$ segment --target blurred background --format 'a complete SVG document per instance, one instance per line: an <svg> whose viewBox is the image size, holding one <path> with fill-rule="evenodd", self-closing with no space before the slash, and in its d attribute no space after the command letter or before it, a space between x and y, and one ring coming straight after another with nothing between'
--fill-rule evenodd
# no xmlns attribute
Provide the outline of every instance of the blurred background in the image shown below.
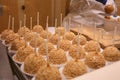
<svg viewBox="0 0 120 80"><path fill-rule="evenodd" d="M0 6L3 6L1 7L2 12L0 14L0 32L7 28L8 22L8 16L11 15L14 17L15 17L15 31L17 31L19 27L19 21L22 20L23 20L23 15L26 14L27 16L27 27L29 27L30 22L29 20L32 15L33 19L33 25L37 24L36 23L36 19L37 11L41 12L40 13L40 23L45 29L46 16L49 16L50 17L49 22L49 26L54 26L54 22L55 18L58 18L58 22L60 22L59 19L60 21L59 17L60 19L60 13L64 14L63 15L63 17L65 17L69 11L69 6L70 0L0 0ZM120 16L120 0L115 0L118 6L118 13ZM59 23L58 24L59 26Z"/></svg>

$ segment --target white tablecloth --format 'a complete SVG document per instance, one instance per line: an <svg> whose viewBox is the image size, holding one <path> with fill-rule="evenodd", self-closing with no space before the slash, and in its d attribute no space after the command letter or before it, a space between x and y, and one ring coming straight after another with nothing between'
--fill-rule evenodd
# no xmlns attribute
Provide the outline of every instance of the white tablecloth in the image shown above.
<svg viewBox="0 0 120 80"><path fill-rule="evenodd" d="M97 70L84 75L76 78L72 80L120 80L120 61L119 61L117 62L116 62L112 64Z"/></svg>

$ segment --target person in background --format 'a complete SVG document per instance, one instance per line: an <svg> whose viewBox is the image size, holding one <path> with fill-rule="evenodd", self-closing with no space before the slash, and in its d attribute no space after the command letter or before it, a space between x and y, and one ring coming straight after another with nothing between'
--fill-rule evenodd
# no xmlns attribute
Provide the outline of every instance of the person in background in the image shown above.
<svg viewBox="0 0 120 80"><path fill-rule="evenodd" d="M114 0L71 0L70 5L69 11L68 15L64 18L63 25L69 24L69 18L71 22L72 27L74 24L81 24L79 23L86 24L92 22L96 22L97 25L99 25L103 24L103 22L106 16L116 15L117 10L116 5Z"/></svg>

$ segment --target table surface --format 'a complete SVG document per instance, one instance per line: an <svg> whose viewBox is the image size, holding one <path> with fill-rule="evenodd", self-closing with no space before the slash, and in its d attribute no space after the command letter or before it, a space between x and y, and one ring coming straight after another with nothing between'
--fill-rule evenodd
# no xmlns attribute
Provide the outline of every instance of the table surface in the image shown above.
<svg viewBox="0 0 120 80"><path fill-rule="evenodd" d="M8 58L6 49L4 45L3 46L0 40L0 80L13 80L13 76L12 72Z"/></svg>
<svg viewBox="0 0 120 80"><path fill-rule="evenodd" d="M76 78L72 80L120 80L120 61L119 61L117 62L116 62L112 64L97 70L84 75Z"/></svg>

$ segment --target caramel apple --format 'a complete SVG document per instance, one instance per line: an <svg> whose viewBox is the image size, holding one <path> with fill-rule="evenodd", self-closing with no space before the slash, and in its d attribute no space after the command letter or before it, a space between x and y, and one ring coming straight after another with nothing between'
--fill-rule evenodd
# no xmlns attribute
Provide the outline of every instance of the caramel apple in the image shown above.
<svg viewBox="0 0 120 80"><path fill-rule="evenodd" d="M114 9L113 5L107 4L109 5L106 5L104 9L107 14L111 14L114 10Z"/></svg>

